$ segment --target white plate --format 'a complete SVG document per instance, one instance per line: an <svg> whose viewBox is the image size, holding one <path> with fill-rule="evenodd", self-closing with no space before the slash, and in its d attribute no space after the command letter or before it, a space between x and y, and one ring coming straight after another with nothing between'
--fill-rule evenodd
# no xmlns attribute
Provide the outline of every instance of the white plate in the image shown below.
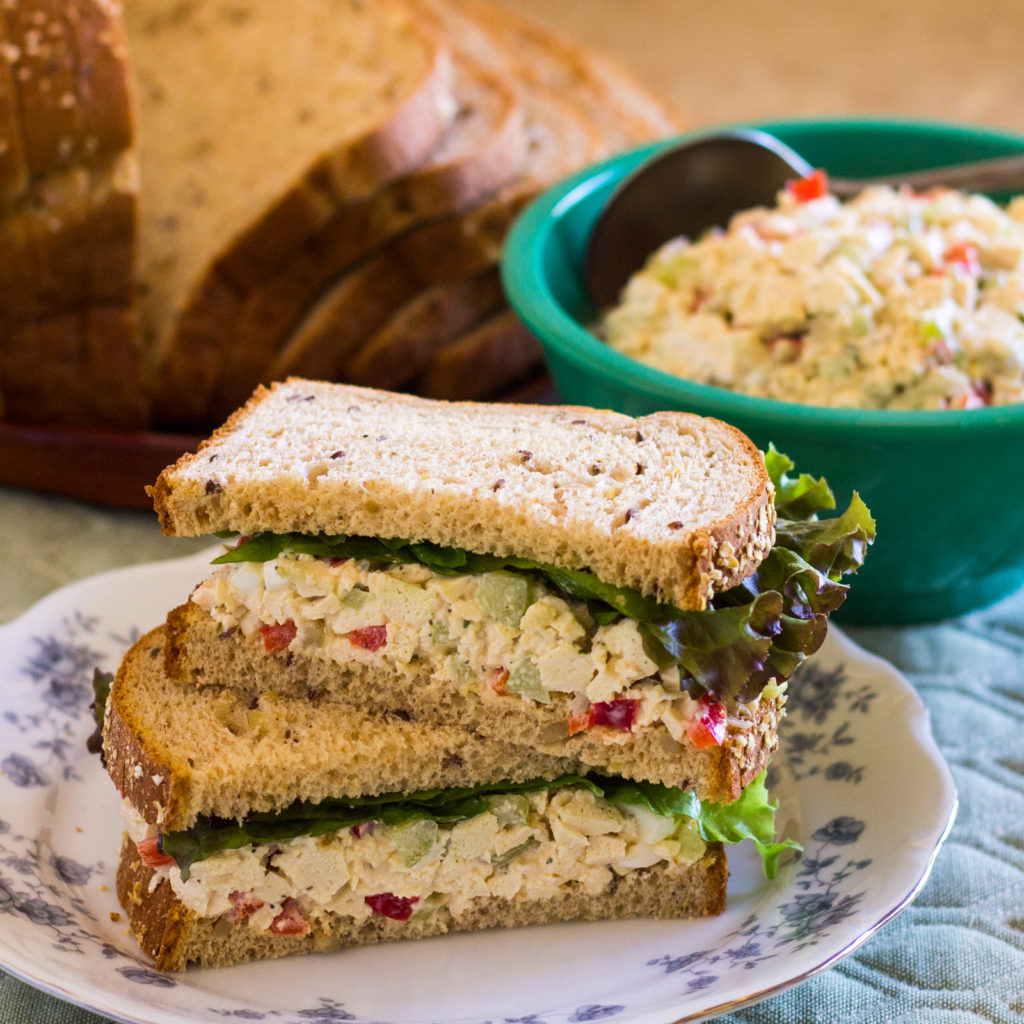
<svg viewBox="0 0 1024 1024"><path fill-rule="evenodd" d="M730 852L729 910L719 918L694 922L636 920L475 933L173 976L154 971L126 931L112 888L121 829L117 796L97 758L86 754L93 669L113 670L130 641L163 618L207 571L208 552L191 558L115 571L56 591L0 633L0 965L30 984L115 1019L152 1024L202 1024L232 1019L287 1024L339 1021L445 1024L453 1022L664 1024L716 1014L779 992L848 955L918 894L955 814L956 794L951 774L931 738L927 713L912 687L891 667L835 632L793 684L780 754L772 769L781 830L804 844L803 860L787 859L774 882L764 880L754 854L741 847Z"/></svg>

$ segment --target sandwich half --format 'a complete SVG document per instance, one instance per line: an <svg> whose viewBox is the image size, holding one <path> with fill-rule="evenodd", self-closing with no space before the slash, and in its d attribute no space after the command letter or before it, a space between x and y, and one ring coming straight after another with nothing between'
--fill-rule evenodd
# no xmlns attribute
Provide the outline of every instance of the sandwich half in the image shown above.
<svg viewBox="0 0 1024 1024"><path fill-rule="evenodd" d="M722 422L677 412L634 417L575 407L447 403L353 387L291 380L258 393L198 450L163 472L151 492L165 532L184 535L229 531L234 537L218 565L168 621L167 673L183 686L232 685L250 700L267 691L292 696L328 693L367 709L399 710L419 721L461 725L499 742L512 742L613 775L681 788L718 803L732 802L763 771L775 747L787 679L824 638L827 616L845 597L844 575L858 567L875 528L858 497L840 517L818 519L834 502L823 481L785 476L791 464L776 452L764 456L743 434Z"/></svg>
<svg viewBox="0 0 1024 1024"><path fill-rule="evenodd" d="M773 842L773 810L759 781L735 804L717 807L679 790L594 774L579 765L510 743L497 744L458 726L425 725L398 714L369 715L322 693L310 699L263 693L252 703L228 687L181 688L162 671L167 632L161 627L142 637L124 658L108 695L97 702L105 711L103 750L107 768L123 799L125 830L117 876L117 893L142 948L162 971L210 966L481 928L640 916L682 918L724 911L727 871L723 843L753 837L770 872L786 844Z"/></svg>

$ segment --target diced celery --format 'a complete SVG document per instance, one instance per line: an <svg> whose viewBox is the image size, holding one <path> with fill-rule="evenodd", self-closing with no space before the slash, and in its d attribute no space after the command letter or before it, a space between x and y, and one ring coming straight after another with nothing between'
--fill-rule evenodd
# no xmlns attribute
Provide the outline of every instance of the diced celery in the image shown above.
<svg viewBox="0 0 1024 1024"><path fill-rule="evenodd" d="M502 826L526 824L530 806L529 800L524 794L510 793L492 795L488 799L491 812L495 815Z"/></svg>
<svg viewBox="0 0 1024 1024"><path fill-rule="evenodd" d="M388 834L404 866L411 867L423 860L431 851L436 843L438 832L438 822L426 819L417 819L390 827Z"/></svg>
<svg viewBox="0 0 1024 1024"><path fill-rule="evenodd" d="M480 676L479 672L466 662L460 661L452 660L451 665L451 670L460 692L464 694L472 691L478 684L480 680Z"/></svg>
<svg viewBox="0 0 1024 1024"><path fill-rule="evenodd" d="M434 892L415 905L410 920L416 920L428 917L437 911L445 903L445 896L441 893Z"/></svg>
<svg viewBox="0 0 1024 1024"><path fill-rule="evenodd" d="M542 684L540 671L538 665L532 660L524 660L513 666L506 684L506 691L517 693L544 704L550 703L550 694Z"/></svg>
<svg viewBox="0 0 1024 1024"><path fill-rule="evenodd" d="M503 853L492 856L491 863L494 866L502 866L506 865L533 846L537 844L537 840L531 836L524 842L511 848Z"/></svg>
<svg viewBox="0 0 1024 1024"><path fill-rule="evenodd" d="M477 595L478 602L485 612L500 623L512 627L518 627L529 603L529 584L527 580L514 574L501 571L483 574L480 580Z"/></svg>
<svg viewBox="0 0 1024 1024"><path fill-rule="evenodd" d="M370 595L368 591L360 586L356 586L345 595L341 602L344 606L354 610L359 610L364 606Z"/></svg>
<svg viewBox="0 0 1024 1024"><path fill-rule="evenodd" d="M449 627L447 622L439 620L432 623L430 636L432 644L449 649L453 647Z"/></svg>

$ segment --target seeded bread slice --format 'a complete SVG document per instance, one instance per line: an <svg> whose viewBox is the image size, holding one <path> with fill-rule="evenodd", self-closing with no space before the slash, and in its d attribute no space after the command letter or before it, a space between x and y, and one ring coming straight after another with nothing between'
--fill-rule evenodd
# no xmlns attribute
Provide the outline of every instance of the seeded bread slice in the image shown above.
<svg viewBox="0 0 1024 1024"><path fill-rule="evenodd" d="M711 592L737 584L758 566L774 540L773 492L760 451L742 433L721 421L667 411L636 419L618 413L571 407L435 402L413 396L295 379L261 390L201 447L161 473L150 493L166 534L195 535L223 530L343 533L420 540L477 551L519 555L569 568L588 568L608 583L635 588L686 609L705 607Z"/></svg>
<svg viewBox="0 0 1024 1024"><path fill-rule="evenodd" d="M168 831L189 828L200 814L237 819L250 812L279 810L296 800L318 802L331 798L468 786L488 782L552 778L581 769L578 761L543 754L519 745L491 743L456 724L438 725L426 730L401 711L371 715L342 703L329 694L284 698L268 690L251 703L239 700L238 691L222 687L185 688L172 682L164 672L165 630L161 627L145 635L127 653L118 670L107 705L104 729L104 753L108 771L118 790L146 821Z"/></svg>
<svg viewBox="0 0 1024 1024"><path fill-rule="evenodd" d="M117 894L139 945L161 971L181 971L190 965L215 967L298 954L332 951L402 939L424 938L448 933L528 926L565 921L589 921L631 918L692 918L721 914L726 908L727 859L720 843L710 844L702 860L678 868L659 865L614 878L602 894L590 895L571 882L558 895L538 900L520 896L504 900L477 898L459 915L443 907L431 915L402 922L377 915L358 925L351 919L333 914L328 930L315 929L304 938L251 929L245 922L231 922L224 918L202 918L179 902L167 880L156 880L154 871L143 864L134 843L124 837L116 879Z"/></svg>
<svg viewBox="0 0 1024 1024"><path fill-rule="evenodd" d="M143 324L163 374L174 373L164 404L188 399L190 374L205 372L201 346L178 350L178 329L202 320L203 305L235 290L304 245L346 199L377 190L381 184L419 165L446 129L452 115L446 50L397 0L309 0L297 19L294 5L268 0L217 0L169 5L162 0L135 0L123 11L139 98L139 151L146 199L142 219Z"/></svg>
<svg viewBox="0 0 1024 1024"><path fill-rule="evenodd" d="M715 803L730 803L763 771L778 745L777 728L783 710L779 697L730 708L730 718L723 744L698 750L690 742L677 742L661 722L631 733L603 727L569 734L571 695L553 693L549 704L540 704L515 694L498 695L485 685L470 693L438 678L422 665L381 668L339 664L322 659L301 657L287 651L266 652L258 635L249 638L237 630L224 632L210 615L191 602L171 611L167 621L166 667L167 675L187 692L214 688L232 691L241 706L247 706L269 692L300 701L326 695L372 714L400 713L428 728L460 726L469 735L482 735L501 747L509 741L602 773L682 788Z"/></svg>

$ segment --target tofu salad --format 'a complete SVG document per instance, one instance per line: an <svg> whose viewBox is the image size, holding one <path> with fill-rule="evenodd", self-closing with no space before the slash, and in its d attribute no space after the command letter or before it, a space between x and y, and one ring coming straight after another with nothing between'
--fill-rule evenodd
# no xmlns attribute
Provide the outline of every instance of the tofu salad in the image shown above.
<svg viewBox="0 0 1024 1024"><path fill-rule="evenodd" d="M620 303L604 317L599 330L611 347L651 366L692 381L757 396L823 406L907 410L976 408L1024 401L1024 196L1002 208L985 196L943 189L920 193L889 187L871 187L844 204L828 192L827 178L820 172L780 192L776 206L741 212L725 230L716 230L697 240L678 239L665 244L627 284Z"/></svg>

